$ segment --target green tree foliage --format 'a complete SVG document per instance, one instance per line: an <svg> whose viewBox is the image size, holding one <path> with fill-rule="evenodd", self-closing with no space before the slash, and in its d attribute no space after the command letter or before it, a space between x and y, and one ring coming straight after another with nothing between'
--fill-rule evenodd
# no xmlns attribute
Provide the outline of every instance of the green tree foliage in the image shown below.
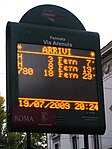
<svg viewBox="0 0 112 149"><path fill-rule="evenodd" d="M3 97L1 95L0 97L0 149L26 149L27 143L27 135L26 133L18 132L8 132L6 125L6 114L4 104L5 101ZM35 133L30 133L31 135L31 144L32 148L39 149L37 148L41 149L45 149L46 143L46 136L45 134Z"/></svg>
<svg viewBox="0 0 112 149"><path fill-rule="evenodd" d="M4 127L4 125L6 117L6 113L4 111L4 101L5 101L3 97L0 96L0 147L3 142L3 133L5 125Z"/></svg>
<svg viewBox="0 0 112 149"><path fill-rule="evenodd" d="M4 111L4 101L5 101L3 97L0 96L0 133L2 133L4 120L6 119L6 115Z"/></svg>
<svg viewBox="0 0 112 149"><path fill-rule="evenodd" d="M46 140L46 134L44 133L31 133L31 146L35 148L36 149L37 146L39 149L44 149L47 143Z"/></svg>

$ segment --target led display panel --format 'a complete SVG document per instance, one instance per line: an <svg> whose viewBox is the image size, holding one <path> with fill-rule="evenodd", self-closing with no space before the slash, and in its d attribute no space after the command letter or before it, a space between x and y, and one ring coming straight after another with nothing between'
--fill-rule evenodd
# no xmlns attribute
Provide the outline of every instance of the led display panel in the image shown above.
<svg viewBox="0 0 112 149"><path fill-rule="evenodd" d="M103 103L103 91L101 71L101 62L99 41L99 37L98 33L95 33L83 31L78 31L71 29L65 29L53 27L48 27L36 25L30 25L26 24L9 22L7 25L7 92L7 103L8 123L8 127L10 131L22 131L43 132L64 133L95 134L103 134L105 130L104 101Z"/></svg>
<svg viewBox="0 0 112 149"><path fill-rule="evenodd" d="M96 86L95 55L94 51L75 49L63 47L59 47L40 45L28 44L18 43L17 46L18 51L17 52L18 75L19 93L19 97L18 99L20 108L21 107L48 108L52 109L81 110L98 111L98 103ZM85 86L86 83L87 89Z"/></svg>

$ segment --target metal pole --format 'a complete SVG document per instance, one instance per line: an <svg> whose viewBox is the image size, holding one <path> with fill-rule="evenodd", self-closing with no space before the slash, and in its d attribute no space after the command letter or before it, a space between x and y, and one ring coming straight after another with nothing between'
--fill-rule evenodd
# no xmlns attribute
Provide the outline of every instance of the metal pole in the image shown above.
<svg viewBox="0 0 112 149"><path fill-rule="evenodd" d="M89 149L88 139L88 135L86 134L84 134L84 149Z"/></svg>
<svg viewBox="0 0 112 149"><path fill-rule="evenodd" d="M99 149L99 142L98 135L94 135L94 145L95 149Z"/></svg>
<svg viewBox="0 0 112 149"><path fill-rule="evenodd" d="M30 149L31 145L31 137L30 132L27 132L27 149Z"/></svg>

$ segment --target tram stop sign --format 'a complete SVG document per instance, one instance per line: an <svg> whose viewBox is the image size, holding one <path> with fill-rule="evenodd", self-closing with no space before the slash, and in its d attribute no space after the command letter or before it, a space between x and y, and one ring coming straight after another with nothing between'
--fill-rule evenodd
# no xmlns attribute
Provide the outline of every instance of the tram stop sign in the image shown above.
<svg viewBox="0 0 112 149"><path fill-rule="evenodd" d="M43 6L38 6L28 11L21 19L19 23L9 22L7 23L6 32L6 40L7 48L6 52L7 76L7 119L9 131L25 131L38 132L65 133L88 134L103 134L105 131L105 126L104 103L101 69L100 39L98 33L86 31L83 25L79 20L79 19L66 9L52 5L41 5Z"/></svg>

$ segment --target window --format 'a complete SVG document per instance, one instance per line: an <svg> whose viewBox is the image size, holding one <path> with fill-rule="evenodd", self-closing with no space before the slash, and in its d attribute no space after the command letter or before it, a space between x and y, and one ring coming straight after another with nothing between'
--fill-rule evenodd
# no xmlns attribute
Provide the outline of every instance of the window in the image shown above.
<svg viewBox="0 0 112 149"><path fill-rule="evenodd" d="M59 149L59 144L57 142L55 145L55 149Z"/></svg>
<svg viewBox="0 0 112 149"><path fill-rule="evenodd" d="M73 149L77 149L77 140L76 136L74 136L72 137Z"/></svg>

